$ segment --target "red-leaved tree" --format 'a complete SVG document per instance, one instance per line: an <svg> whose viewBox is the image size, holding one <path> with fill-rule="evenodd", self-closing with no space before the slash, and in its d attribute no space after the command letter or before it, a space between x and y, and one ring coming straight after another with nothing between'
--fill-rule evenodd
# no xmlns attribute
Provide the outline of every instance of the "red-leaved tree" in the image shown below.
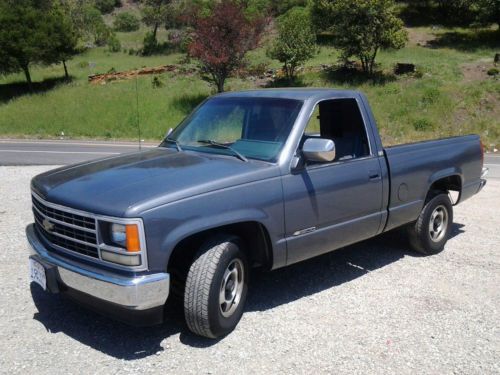
<svg viewBox="0 0 500 375"><path fill-rule="evenodd" d="M189 54L201 62L203 72L207 74L209 79L217 88L218 92L223 92L225 80L237 69L242 66L246 53L257 46L265 24L265 19L256 17L250 19L245 15L243 6L237 0L223 0L216 3L209 15L204 15L198 11L191 23L193 27L192 41L188 48Z"/></svg>

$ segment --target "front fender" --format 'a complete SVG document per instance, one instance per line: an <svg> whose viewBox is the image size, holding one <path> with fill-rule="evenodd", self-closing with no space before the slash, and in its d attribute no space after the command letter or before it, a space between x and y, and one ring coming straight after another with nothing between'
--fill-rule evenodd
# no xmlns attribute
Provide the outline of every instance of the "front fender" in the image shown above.
<svg viewBox="0 0 500 375"><path fill-rule="evenodd" d="M245 222L257 222L264 226L268 232L271 243L273 254L274 267L286 262L286 242L284 238L284 215L282 186L279 177L253 183L233 187L195 196L167 204L150 211L144 216L150 271L165 269L172 252L181 241L195 234L218 227Z"/></svg>
<svg viewBox="0 0 500 375"><path fill-rule="evenodd" d="M215 213L211 215L195 218L189 221L184 222L173 230L168 233L161 245L161 249L169 254L170 254L178 243L187 238L195 234L215 228L238 223L253 221L260 223L266 227L263 223L268 218L266 212L255 209L243 209L229 212Z"/></svg>

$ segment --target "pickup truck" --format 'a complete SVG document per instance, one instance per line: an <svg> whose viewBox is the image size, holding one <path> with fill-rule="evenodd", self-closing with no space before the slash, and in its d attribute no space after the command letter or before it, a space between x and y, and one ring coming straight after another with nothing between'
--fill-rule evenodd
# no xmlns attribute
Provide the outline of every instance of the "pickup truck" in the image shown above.
<svg viewBox="0 0 500 375"><path fill-rule="evenodd" d="M31 186L34 221L26 230L30 250L30 279L51 293L62 293L91 308L136 325L158 324L164 320L164 308L167 298L178 298L183 304L187 327L196 334L211 338L226 335L234 329L243 314L251 268L274 270L358 242L399 227L407 231L410 247L428 256L442 251L452 229L454 205L464 201L480 191L486 183L482 145L477 134L383 148L369 103L361 92L324 89L269 89L221 94L206 99L155 148L59 168L33 177Z"/></svg>

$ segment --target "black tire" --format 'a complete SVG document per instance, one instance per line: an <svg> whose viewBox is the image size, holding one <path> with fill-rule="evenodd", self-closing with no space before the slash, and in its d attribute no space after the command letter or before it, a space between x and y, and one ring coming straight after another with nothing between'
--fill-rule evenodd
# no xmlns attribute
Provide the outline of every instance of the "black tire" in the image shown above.
<svg viewBox="0 0 500 375"><path fill-rule="evenodd" d="M249 269L246 254L241 250L239 238L233 236L219 236L204 244L196 256L189 270L186 282L184 297L184 310L186 322L189 328L193 333L210 338L216 338L226 335L234 329L242 316L247 293ZM221 296L225 294L230 301L233 291L235 294L234 303L220 303ZM223 277L229 272L229 277L234 279L230 286L231 280ZM232 285L237 289L231 290ZM224 279L228 280L225 284Z"/></svg>
<svg viewBox="0 0 500 375"><path fill-rule="evenodd" d="M418 252L425 255L433 255L442 251L450 235L452 229L453 219L453 211L452 204L449 197L446 193L439 192L427 201L416 221L408 226L408 232L410 244L413 249ZM441 218L441 222L445 226L439 231L439 215Z"/></svg>

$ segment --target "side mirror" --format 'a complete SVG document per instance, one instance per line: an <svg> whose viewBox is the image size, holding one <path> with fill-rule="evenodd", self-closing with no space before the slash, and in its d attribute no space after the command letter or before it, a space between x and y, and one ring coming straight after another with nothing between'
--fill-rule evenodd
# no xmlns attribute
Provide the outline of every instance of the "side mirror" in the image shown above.
<svg viewBox="0 0 500 375"><path fill-rule="evenodd" d="M332 162L335 158L335 145L333 141L329 139L319 138L309 138L303 143L302 151L304 156L307 161L320 162Z"/></svg>

